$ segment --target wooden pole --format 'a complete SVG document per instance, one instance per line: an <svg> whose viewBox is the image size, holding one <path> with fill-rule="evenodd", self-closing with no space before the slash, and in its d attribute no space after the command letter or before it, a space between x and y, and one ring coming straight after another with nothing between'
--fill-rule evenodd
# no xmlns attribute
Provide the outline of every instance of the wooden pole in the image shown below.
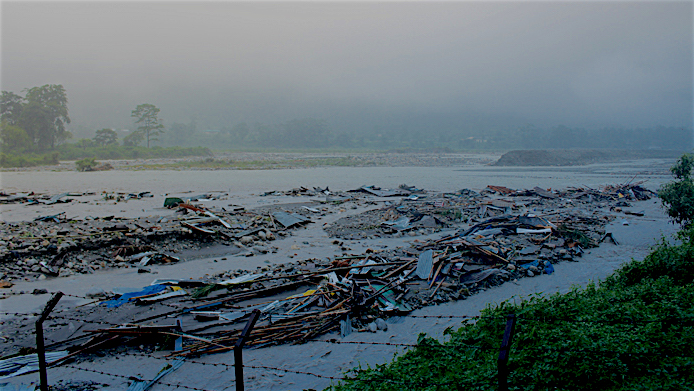
<svg viewBox="0 0 694 391"><path fill-rule="evenodd" d="M44 321L64 294L61 292L56 292L48 302L39 318L36 321L36 347L39 364L40 380L40 387L41 391L48 391L47 374L47 367L45 357L45 350L42 325Z"/></svg>
<svg viewBox="0 0 694 391"><path fill-rule="evenodd" d="M508 362L510 350L510 346L512 342L513 334L515 326L516 316L514 313L507 316L507 321L505 330L500 349L498 360L498 369L499 391L508 391L508 386L507 382L508 378Z"/></svg>
<svg viewBox="0 0 694 391"><path fill-rule="evenodd" d="M242 349L249 335L260 315L260 310L254 309L248 321L239 338L236 342L234 347L235 367L235 373L236 391L244 391L243 376L243 372Z"/></svg>

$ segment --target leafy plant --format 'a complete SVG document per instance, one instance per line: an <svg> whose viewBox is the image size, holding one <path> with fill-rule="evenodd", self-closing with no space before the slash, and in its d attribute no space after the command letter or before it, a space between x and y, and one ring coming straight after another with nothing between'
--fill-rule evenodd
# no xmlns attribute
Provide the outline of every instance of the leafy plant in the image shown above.
<svg viewBox="0 0 694 391"><path fill-rule="evenodd" d="M98 163L97 163L95 158L86 158L75 162L78 171L82 172L87 171L91 171L96 167Z"/></svg>
<svg viewBox="0 0 694 391"><path fill-rule="evenodd" d="M558 226L557 231L563 238L571 240L576 242L584 248L596 247L598 244L584 233L577 229L572 229L567 226L563 224Z"/></svg>
<svg viewBox="0 0 694 391"><path fill-rule="evenodd" d="M28 154L20 154L18 155L10 153L4 153L0 153L0 167L30 167L44 165L58 164L58 153L56 152L41 154L36 154L32 153Z"/></svg>
<svg viewBox="0 0 694 391"><path fill-rule="evenodd" d="M688 153L683 155L670 170L677 180L666 184L661 187L658 194L667 208L668 215L677 223L685 227L691 226L694 221L694 182L692 179L692 171L694 168L694 154Z"/></svg>

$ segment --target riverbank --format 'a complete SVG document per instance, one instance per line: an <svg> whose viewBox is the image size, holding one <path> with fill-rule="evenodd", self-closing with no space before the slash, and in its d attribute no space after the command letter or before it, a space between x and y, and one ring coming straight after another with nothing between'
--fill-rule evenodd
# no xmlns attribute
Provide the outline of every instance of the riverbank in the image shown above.
<svg viewBox="0 0 694 391"><path fill-rule="evenodd" d="M110 166L114 170L132 171L151 170L213 170L266 170L323 167L454 167L492 164L501 155L497 153L415 153L373 152L369 153L319 152L237 152L219 151L210 156L192 156L177 158L119 159L97 159L99 163ZM77 167L74 160L62 160L57 164L51 164L29 167L3 168L2 172L63 172L76 171Z"/></svg>

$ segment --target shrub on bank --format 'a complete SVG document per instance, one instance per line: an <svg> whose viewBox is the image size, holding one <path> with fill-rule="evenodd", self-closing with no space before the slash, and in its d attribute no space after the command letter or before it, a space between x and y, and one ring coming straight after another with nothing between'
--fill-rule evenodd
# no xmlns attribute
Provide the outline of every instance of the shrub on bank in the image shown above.
<svg viewBox="0 0 694 391"><path fill-rule="evenodd" d="M658 194L666 207L668 215L677 223L685 227L692 225L694 222L694 180L691 173L694 169L694 154L684 154L671 169L672 174L675 176L676 180L666 184L661 187Z"/></svg>
<svg viewBox="0 0 694 391"><path fill-rule="evenodd" d="M213 156L212 152L208 148L202 147L172 147L166 148L158 147L148 148L144 147L106 146L95 146L83 147L73 144L66 144L58 147L55 151L43 154L37 153L15 154L4 152L0 154L0 167L7 168L28 167L58 164L60 160L79 160L92 158L102 160L150 159L155 158L178 158L194 156Z"/></svg>
<svg viewBox="0 0 694 391"><path fill-rule="evenodd" d="M20 154L18 155L4 152L0 154L0 167L5 168L27 167L31 167L43 165L59 164L58 158L59 159L57 152L42 154L36 154L32 153L28 154Z"/></svg>
<svg viewBox="0 0 694 391"><path fill-rule="evenodd" d="M95 158L87 158L76 161L75 163L77 170L81 172L88 171L92 171L97 165Z"/></svg>

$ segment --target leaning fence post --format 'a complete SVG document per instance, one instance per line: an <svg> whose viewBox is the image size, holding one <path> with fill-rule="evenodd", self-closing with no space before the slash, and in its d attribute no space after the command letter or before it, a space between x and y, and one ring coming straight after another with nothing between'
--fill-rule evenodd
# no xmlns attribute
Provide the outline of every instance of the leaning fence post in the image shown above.
<svg viewBox="0 0 694 391"><path fill-rule="evenodd" d="M48 391L47 374L45 355L45 350L42 325L44 321L64 294L61 292L56 292L50 300L49 300L40 316L36 321L36 347L39 364L40 380L40 387L41 391Z"/></svg>
<svg viewBox="0 0 694 391"><path fill-rule="evenodd" d="M508 362L510 350L510 346L512 342L513 334L515 326L516 316L515 314L509 314L507 317L507 321L505 330L500 349L498 360L498 369L499 391L508 391L508 386L507 382L508 374Z"/></svg>
<svg viewBox="0 0 694 391"><path fill-rule="evenodd" d="M244 391L243 376L243 370L242 349L260 314L259 309L253 310L249 319L234 347L235 369L235 373L236 391Z"/></svg>

